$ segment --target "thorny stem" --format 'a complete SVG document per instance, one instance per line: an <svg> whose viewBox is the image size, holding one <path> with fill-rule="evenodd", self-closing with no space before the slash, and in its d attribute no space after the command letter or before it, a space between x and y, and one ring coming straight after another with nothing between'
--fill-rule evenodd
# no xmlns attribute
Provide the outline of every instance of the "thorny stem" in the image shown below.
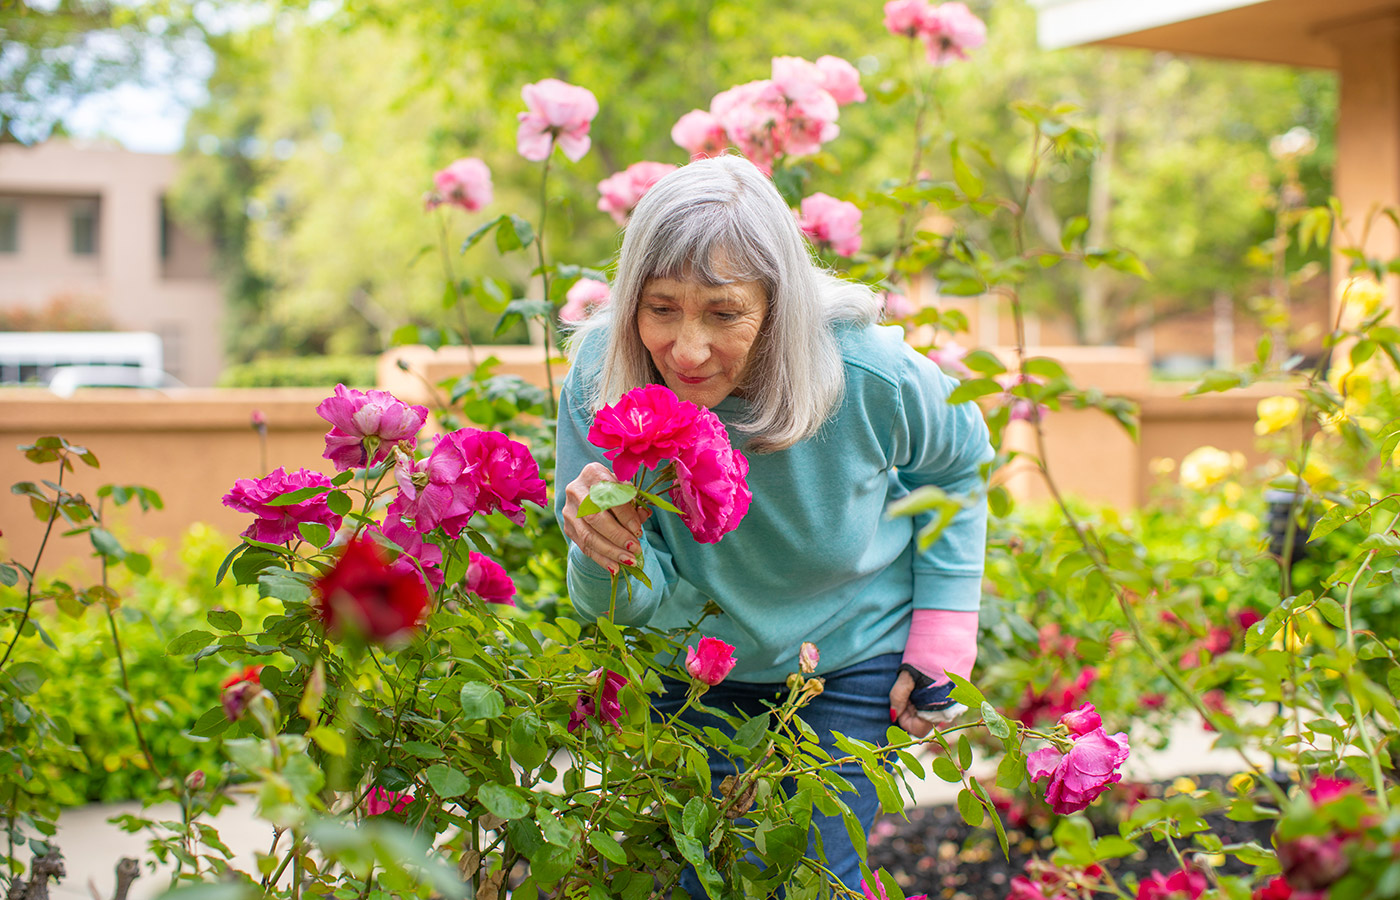
<svg viewBox="0 0 1400 900"><path fill-rule="evenodd" d="M27 574L27 584L25 606L14 635L0 660L0 671L10 657L29 619L34 602L33 594L38 568L55 521L58 515L63 492L62 484L67 458L66 454L60 457L58 480L58 490L55 495L42 538L33 563Z"/></svg>
<svg viewBox="0 0 1400 900"><path fill-rule="evenodd" d="M467 351L469 364L475 368L476 362L475 348L471 337L466 306L463 300L459 283L456 278L452 263L447 241L447 227L445 218L439 206L437 219L439 235L439 247L445 273L454 295L456 305L462 317L462 339Z"/></svg>
<svg viewBox="0 0 1400 900"><path fill-rule="evenodd" d="M550 155L546 157L541 180L539 229L535 236L543 296L546 303L550 302L549 287L549 274L547 269L544 244L548 205L547 183L552 157L553 143L551 140ZM548 388L547 407L547 418L553 419L556 415L556 406L554 382L552 374L553 334L553 316L546 313L543 317L545 354L544 361Z"/></svg>
<svg viewBox="0 0 1400 900"><path fill-rule="evenodd" d="M910 62L909 69L916 99L916 114L914 126L914 144L910 172L906 185L911 187L918 183L925 141L924 126L929 103L929 85L925 84L918 61L918 40L909 36ZM911 233L916 223L919 204L912 200L905 203L905 209L900 220L897 245L890 263L890 279L893 283L898 275L899 264L908 251L911 243Z"/></svg>

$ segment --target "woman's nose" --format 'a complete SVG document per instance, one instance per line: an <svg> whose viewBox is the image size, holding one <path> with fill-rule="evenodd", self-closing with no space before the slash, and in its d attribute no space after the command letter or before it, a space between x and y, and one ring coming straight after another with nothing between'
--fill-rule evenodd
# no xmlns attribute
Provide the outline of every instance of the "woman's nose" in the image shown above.
<svg viewBox="0 0 1400 900"><path fill-rule="evenodd" d="M678 333L672 352L676 366L683 370L693 370L703 365L710 355L709 340L703 329L695 324L683 323Z"/></svg>

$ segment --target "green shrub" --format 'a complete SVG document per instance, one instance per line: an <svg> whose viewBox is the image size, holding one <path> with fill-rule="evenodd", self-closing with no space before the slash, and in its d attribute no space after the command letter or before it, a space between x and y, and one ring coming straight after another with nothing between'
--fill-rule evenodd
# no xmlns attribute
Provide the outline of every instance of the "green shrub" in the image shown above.
<svg viewBox="0 0 1400 900"><path fill-rule="evenodd" d="M330 356L326 357L269 357L229 367L221 375L218 382L219 387L329 387L340 383L351 387L370 388L376 385L377 356Z"/></svg>

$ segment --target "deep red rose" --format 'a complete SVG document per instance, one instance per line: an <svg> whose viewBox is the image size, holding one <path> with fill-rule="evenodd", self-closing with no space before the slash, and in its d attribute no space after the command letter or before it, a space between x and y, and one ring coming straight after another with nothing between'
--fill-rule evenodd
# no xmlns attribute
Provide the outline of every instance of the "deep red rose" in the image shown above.
<svg viewBox="0 0 1400 900"><path fill-rule="evenodd" d="M332 570L321 577L316 584L316 603L319 615L328 633L334 635L349 631L377 643L385 643L405 637L418 627L429 600L427 589L422 579L415 573L393 568L385 559L379 547L370 540L356 539L349 544Z"/></svg>

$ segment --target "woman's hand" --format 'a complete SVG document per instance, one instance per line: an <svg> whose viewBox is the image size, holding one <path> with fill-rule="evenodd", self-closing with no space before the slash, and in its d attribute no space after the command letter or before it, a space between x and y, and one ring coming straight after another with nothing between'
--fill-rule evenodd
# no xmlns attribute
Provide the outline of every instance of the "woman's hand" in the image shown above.
<svg viewBox="0 0 1400 900"><path fill-rule="evenodd" d="M589 557L615 575L623 565L635 565L641 546L642 524L650 514L650 508L641 509L630 503L584 516L578 515L579 505L595 484L617 480L606 466L592 461L565 488L566 502L563 511L562 527L565 535Z"/></svg>
<svg viewBox="0 0 1400 900"><path fill-rule="evenodd" d="M915 688L915 681L907 671L900 671L896 681L889 694L892 723L896 723L911 735L917 738L925 737L933 728L934 724L944 724L954 721L968 708L959 703L953 703L944 709L930 710L918 710L908 701Z"/></svg>

